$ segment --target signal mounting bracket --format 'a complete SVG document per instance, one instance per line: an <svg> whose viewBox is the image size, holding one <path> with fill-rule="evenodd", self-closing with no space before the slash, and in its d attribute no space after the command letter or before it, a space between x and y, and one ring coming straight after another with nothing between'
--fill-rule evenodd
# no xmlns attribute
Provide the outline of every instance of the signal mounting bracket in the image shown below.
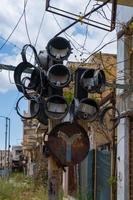
<svg viewBox="0 0 133 200"><path fill-rule="evenodd" d="M117 0L107 0L103 3L97 5L101 5L94 8L86 14L82 16L83 15L78 15L77 13L73 13L65 10L58 7L52 6L50 0L46 0L46 11L50 12L54 14L56 14L60 16L65 17L69 19L73 20L77 23L79 22L98 28L107 31L111 32L112 31L115 29L116 18L117 4ZM107 4L110 3L111 3L111 17L112 18L108 19L108 23L110 20L110 23L109 24L96 21L92 19L91 20L89 16L93 13L101 8ZM72 26L73 25L69 25L66 29L65 27L65 31ZM73 26L75 24L74 22Z"/></svg>

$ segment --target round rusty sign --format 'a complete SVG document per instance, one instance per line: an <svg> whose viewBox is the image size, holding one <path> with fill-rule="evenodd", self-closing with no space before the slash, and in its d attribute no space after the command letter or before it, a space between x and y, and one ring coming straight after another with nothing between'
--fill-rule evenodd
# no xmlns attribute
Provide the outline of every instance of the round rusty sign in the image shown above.
<svg viewBox="0 0 133 200"><path fill-rule="evenodd" d="M79 163L87 156L90 146L89 139L87 135L87 133L83 127L76 123L65 122L60 124L59 124L53 128L48 137L47 145L51 153L52 154L60 161L61 165L66 166L74 165Z"/></svg>

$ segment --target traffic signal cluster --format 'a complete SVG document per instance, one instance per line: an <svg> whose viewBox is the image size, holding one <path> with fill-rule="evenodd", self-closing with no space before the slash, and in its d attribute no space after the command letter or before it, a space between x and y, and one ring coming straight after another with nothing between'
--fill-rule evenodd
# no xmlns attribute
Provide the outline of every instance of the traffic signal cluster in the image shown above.
<svg viewBox="0 0 133 200"><path fill-rule="evenodd" d="M22 62L15 68L14 77L15 83L17 88L19 92L23 93L23 96L17 101L16 108L17 112L22 118L26 118L30 119L36 117L41 123L46 124L48 123L48 118L55 120L63 120L66 115L70 115L72 120L83 119L91 122L95 120L99 116L103 116L103 114L98 115L100 111L98 103L94 99L88 98L88 93L100 93L105 89L106 79L104 71L100 69L78 67L74 74L72 74L69 68L63 64L63 61L68 59L68 58L72 52L72 49L69 41L62 37L52 38L47 44L46 51L41 51L38 55L35 49L32 45L28 44L24 46L21 53L22 57ZM74 82L74 98L70 105L68 103L63 94L63 88L68 87L73 75L75 79ZM30 103L30 116L23 116L19 111L19 102L25 97ZM26 56L27 52L27 48L31 48L33 52L35 60L35 66L28 62ZM31 73L31 76L23 76L23 73Z"/></svg>
<svg viewBox="0 0 133 200"><path fill-rule="evenodd" d="M47 45L46 51L41 51L38 55L35 49L32 45L28 44L24 46L21 53L22 55L22 62L15 68L14 77L15 83L17 88L19 92L23 93L23 96L19 98L16 104L16 108L17 112L22 118L26 119L30 119L35 117L43 124L48 125L48 119L57 120L58 124L49 134L48 140L45 146L57 159L63 166L67 166L76 164L82 161L88 153L90 145L89 140L87 133L81 125L79 125L78 120L86 120L86 122L91 122L99 118L102 127L106 127L105 119L107 114L111 112L112 117L112 113L113 107L107 107L102 110L102 113L99 108L99 104L93 99L88 97L88 93L100 93L105 89L106 79L104 71L100 69L84 68L79 66L75 72L71 73L70 69L63 63L69 57L72 52L72 49L69 41L62 37L55 37L50 40ZM69 86L69 84L72 80L74 76L74 96L73 100L69 104L64 96L64 88ZM30 115L24 115L19 111L20 103L21 99L26 99L30 104ZM31 48L33 52L35 60L35 66L28 62L26 56L27 52L27 48ZM113 125L108 131L112 131L112 129L118 125L119 121L119 116ZM22 75L26 72L31 74L30 77L27 75ZM119 115L118 111L116 108L117 115ZM62 155L59 153L62 152Z"/></svg>

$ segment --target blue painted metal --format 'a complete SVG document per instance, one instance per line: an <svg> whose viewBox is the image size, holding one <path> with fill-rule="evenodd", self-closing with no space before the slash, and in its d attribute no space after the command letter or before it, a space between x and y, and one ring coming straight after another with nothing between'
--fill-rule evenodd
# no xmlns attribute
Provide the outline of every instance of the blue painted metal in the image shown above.
<svg viewBox="0 0 133 200"><path fill-rule="evenodd" d="M96 192L96 200L108 200L106 199L110 200L111 192L111 187L109 183L109 180L111 176L111 153L109 151L103 150L105 151L97 151L97 178L96 176L97 180L96 189L97 189Z"/></svg>
<svg viewBox="0 0 133 200"><path fill-rule="evenodd" d="M9 176L12 170L7 168L5 169L0 169L0 177L4 177Z"/></svg>
<svg viewBox="0 0 133 200"><path fill-rule="evenodd" d="M110 200L111 192L111 187L109 183L109 180L111 176L111 154L110 152L105 150L99 151L97 149L96 158L96 200ZM94 150L90 150L87 157L87 164L86 162L82 162L79 166L78 175L78 182L81 199L89 200L93 200L94 194L94 179L95 181L94 174L95 165L94 160L95 162L94 155ZM87 177L86 174L86 169L87 171ZM87 186L87 190L86 188Z"/></svg>

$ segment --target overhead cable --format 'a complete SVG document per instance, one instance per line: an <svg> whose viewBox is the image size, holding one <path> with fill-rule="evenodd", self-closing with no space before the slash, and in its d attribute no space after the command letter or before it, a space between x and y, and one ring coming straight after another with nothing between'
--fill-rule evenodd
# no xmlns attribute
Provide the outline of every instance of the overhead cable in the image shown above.
<svg viewBox="0 0 133 200"><path fill-rule="evenodd" d="M26 31L27 36L30 44L32 44L31 41L28 28L26 14L26 10L25 3L26 5L26 0L24 0L24 19Z"/></svg>
<svg viewBox="0 0 133 200"><path fill-rule="evenodd" d="M0 50L4 47L11 37L15 31L19 24L24 14L24 11L26 7L28 0L25 2L25 3L23 11L17 22L15 26L5 41L2 45L1 44Z"/></svg>
<svg viewBox="0 0 133 200"><path fill-rule="evenodd" d="M45 15L45 12L43 12L43 13L40 25L38 31L37 35L35 40L34 47L36 47L39 37L40 33L43 23ZM30 62L31 61L33 54L33 52L30 58Z"/></svg>

